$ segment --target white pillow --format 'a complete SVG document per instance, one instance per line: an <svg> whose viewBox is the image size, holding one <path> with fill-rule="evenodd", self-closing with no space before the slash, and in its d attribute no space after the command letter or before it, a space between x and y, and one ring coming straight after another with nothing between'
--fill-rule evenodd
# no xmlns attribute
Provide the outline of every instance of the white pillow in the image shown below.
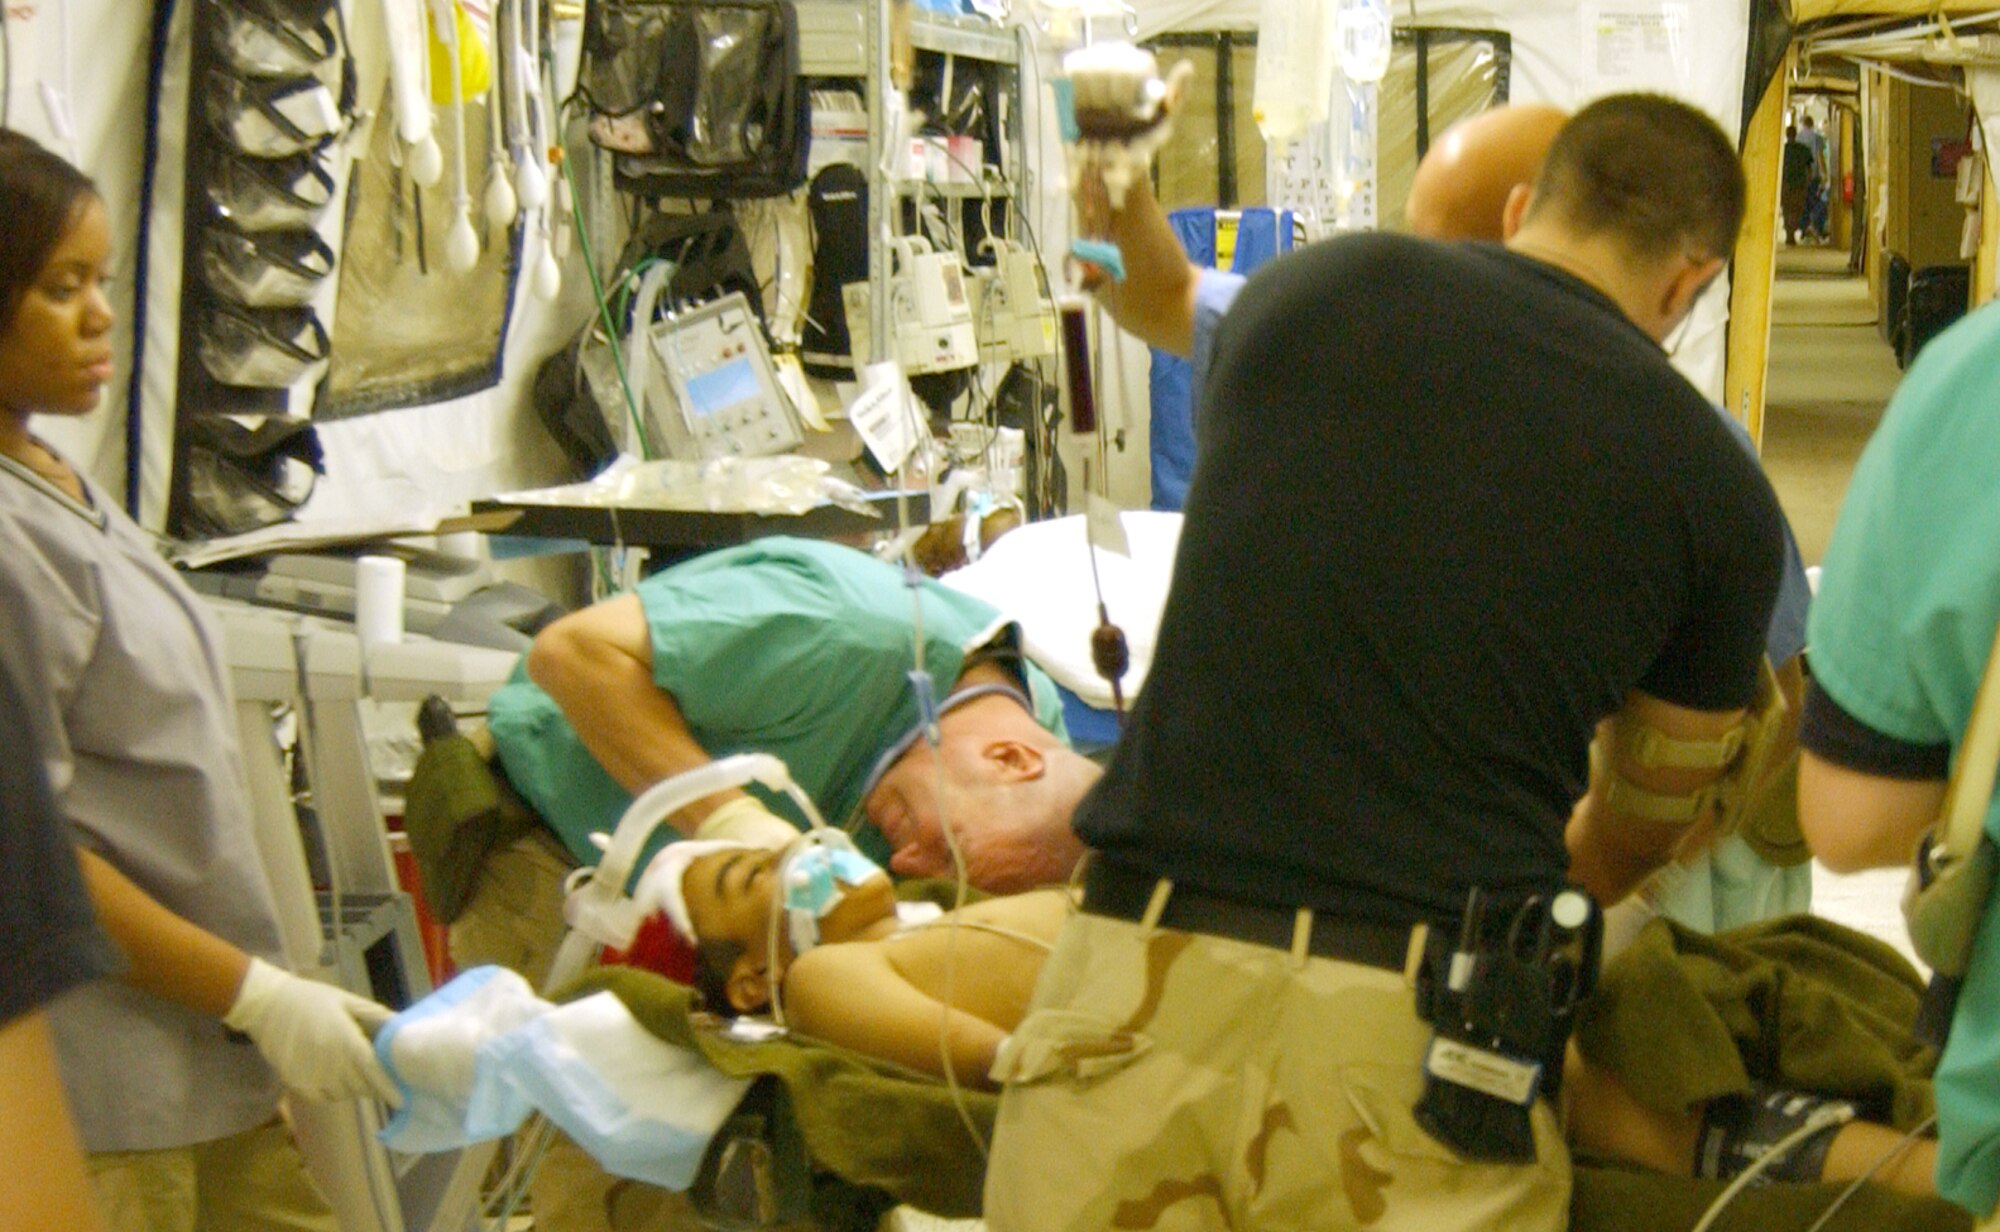
<svg viewBox="0 0 2000 1232"><path fill-rule="evenodd" d="M1091 636L1100 621L1083 515L1025 524L1001 537L976 562L943 576L942 583L984 600L1021 625L1026 654L1059 683L1097 709L1112 709L1111 685L1097 674L1091 658ZM1132 553L1129 559L1101 546L1095 552L1107 615L1125 632L1131 664L1120 685L1128 704L1137 694L1150 665L1182 523L1181 513L1125 510L1120 516Z"/></svg>

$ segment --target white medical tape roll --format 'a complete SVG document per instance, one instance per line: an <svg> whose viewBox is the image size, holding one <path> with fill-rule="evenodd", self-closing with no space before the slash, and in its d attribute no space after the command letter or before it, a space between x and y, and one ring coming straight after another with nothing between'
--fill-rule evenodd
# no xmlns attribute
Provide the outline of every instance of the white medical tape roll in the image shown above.
<svg viewBox="0 0 2000 1232"><path fill-rule="evenodd" d="M358 558L356 564L356 631L364 647L387 643L399 643L403 640L404 621L405 562L399 558L371 555Z"/></svg>

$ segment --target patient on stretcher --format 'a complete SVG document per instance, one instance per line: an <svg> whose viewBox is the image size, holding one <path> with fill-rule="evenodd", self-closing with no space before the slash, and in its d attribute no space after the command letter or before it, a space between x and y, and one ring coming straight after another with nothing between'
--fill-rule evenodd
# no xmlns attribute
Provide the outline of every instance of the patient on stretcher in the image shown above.
<svg viewBox="0 0 2000 1232"><path fill-rule="evenodd" d="M698 984L707 1003L722 1013L754 1013L775 1007L793 1031L924 1074L942 1076L947 1055L958 1082L983 1086L1001 1042L1024 1018L1041 965L1075 899L1061 888L987 899L917 924L899 916L887 876L870 865L843 861L820 895L800 892L813 878L800 854L814 841L810 836L785 852L693 843L657 860L639 897L652 897L698 948ZM1646 1107L1609 1070L1587 1063L1572 1045L1564 1093L1567 1131L1578 1151L1683 1176L1731 1177L1816 1112L1844 1103L1802 1092L1760 1089L1749 1097L1715 1100L1707 1109L1665 1114ZM1808 1136L1768 1173L1779 1180L1849 1181L1887 1158L1873 1178L1903 1193L1930 1197L1936 1143L1927 1137L1904 1143L1898 1131L1858 1117Z"/></svg>
<svg viewBox="0 0 2000 1232"><path fill-rule="evenodd" d="M887 875L850 849L838 849L838 836L807 836L782 852L722 844L679 843L661 853L644 877L637 898L653 898L697 947L697 985L710 1008L733 1015L776 1009L789 1029L930 1077L944 1077L947 1056L957 1082L991 1087L987 1074L1003 1038L1022 1020L1044 957L1075 901L1066 890L1050 889L982 900L945 914L925 904L897 904Z"/></svg>

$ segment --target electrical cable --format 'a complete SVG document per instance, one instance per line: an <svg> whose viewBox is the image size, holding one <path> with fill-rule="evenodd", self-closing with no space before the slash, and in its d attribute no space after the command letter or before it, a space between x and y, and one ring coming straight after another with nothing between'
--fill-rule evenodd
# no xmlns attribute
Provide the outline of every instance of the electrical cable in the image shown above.
<svg viewBox="0 0 2000 1232"><path fill-rule="evenodd" d="M1865 1183L1872 1179L1881 1169L1908 1151L1925 1132L1936 1124L1937 1118L1935 1112L1915 1126L1884 1151L1864 1172L1849 1183L1806 1232L1820 1232L1833 1217Z"/></svg>
<svg viewBox="0 0 2000 1232"><path fill-rule="evenodd" d="M514 1153L505 1172L491 1190L500 1206L489 1225L494 1232L506 1232L514 1214L529 1195L529 1185L554 1139L553 1126L542 1113L532 1113L526 1128L515 1135Z"/></svg>
<svg viewBox="0 0 2000 1232"><path fill-rule="evenodd" d="M619 387L630 421L634 453L643 460L646 456L644 430L624 361L619 331L597 270L597 264L586 227L580 221L575 230L600 320L604 327ZM594 597L601 598L618 591L627 546L618 509L615 502L606 506L613 534L611 577L607 582L604 567L598 565L593 552L593 586L606 592ZM560 162L562 175L568 180L572 195L576 193L572 160L564 157Z"/></svg>
<svg viewBox="0 0 2000 1232"><path fill-rule="evenodd" d="M1946 89L1957 92L1958 88L1954 82L1910 72L1898 67L1886 60L1879 60L1861 56L1850 56L1849 58L1873 68L1891 77L1917 86Z"/></svg>
<svg viewBox="0 0 2000 1232"><path fill-rule="evenodd" d="M1943 18L1927 23L1912 23L1861 35L1808 37L1805 41L1812 51L1842 53L1852 50L1865 51L1878 47L1899 48L1907 44L1925 42L1941 34L1951 37L1970 28L2000 20L2000 10L1991 10L1967 16L1955 22Z"/></svg>
<svg viewBox="0 0 2000 1232"><path fill-rule="evenodd" d="M947 937L941 1000L943 1011L940 1017L939 1052L948 1093L959 1117L982 1161L989 1159L989 1145L973 1119L956 1074L956 1067L950 1050L947 1024L955 1006L958 928L957 916L964 910L969 892L969 876L961 845L948 817L944 794L944 763L938 742L930 744L939 826L952 859L955 881L952 919Z"/></svg>
<svg viewBox="0 0 2000 1232"><path fill-rule="evenodd" d="M626 370L621 348L618 344L619 332L613 320L606 295L597 271L597 265L588 236L588 228L579 226L576 231L601 321L605 328L625 405L630 418L639 456L644 457L643 433L638 409ZM569 159L563 159L562 172L570 181L573 194L575 189L573 168Z"/></svg>
<svg viewBox="0 0 2000 1232"><path fill-rule="evenodd" d="M1816 1109L1807 1115L1803 1124L1771 1146L1768 1150L1753 1161L1724 1188L1690 1232L1708 1232L1730 1204L1771 1166L1784 1159L1795 1149L1813 1135L1828 1129L1834 1129L1854 1119L1855 1113L1851 1106L1843 1104L1829 1104Z"/></svg>

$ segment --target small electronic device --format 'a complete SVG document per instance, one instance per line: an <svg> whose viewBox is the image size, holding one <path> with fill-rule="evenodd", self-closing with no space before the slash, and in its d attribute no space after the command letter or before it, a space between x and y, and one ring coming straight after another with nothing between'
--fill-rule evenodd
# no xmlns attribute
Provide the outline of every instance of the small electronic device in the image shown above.
<svg viewBox="0 0 2000 1232"><path fill-rule="evenodd" d="M655 456L703 460L734 456L764 456L790 452L804 441L797 412L779 386L761 326L742 293L734 292L654 324L649 334L655 377L647 383L644 417L649 449Z"/></svg>
<svg viewBox="0 0 2000 1232"><path fill-rule="evenodd" d="M995 257L994 266L975 269L972 274L975 323L982 362L1002 363L1041 358L1054 353L1058 339L1057 316L1042 267L1034 253L1008 240L991 241Z"/></svg>
<svg viewBox="0 0 2000 1232"><path fill-rule="evenodd" d="M978 363L980 356L965 268L957 252L935 253L922 237L903 237L896 242L897 268L890 284L891 314L897 345L894 353L907 374L917 375L962 369ZM842 288L849 333L856 356L870 354L870 289L866 282L855 282Z"/></svg>
<svg viewBox="0 0 2000 1232"><path fill-rule="evenodd" d="M999 268L1013 322L1012 343L1015 358L1032 359L1054 354L1057 343L1057 316L1043 265L1032 251L1011 244L1002 253Z"/></svg>

